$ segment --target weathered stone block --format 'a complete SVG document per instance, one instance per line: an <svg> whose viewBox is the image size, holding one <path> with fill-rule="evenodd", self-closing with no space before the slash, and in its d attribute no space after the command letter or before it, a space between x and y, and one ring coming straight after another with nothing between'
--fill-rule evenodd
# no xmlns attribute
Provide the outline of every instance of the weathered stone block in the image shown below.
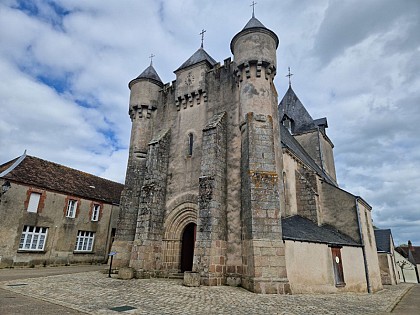
<svg viewBox="0 0 420 315"><path fill-rule="evenodd" d="M120 268L118 272L118 278L124 280L128 280L134 278L136 273L134 268L128 267L122 267L124 268Z"/></svg>
<svg viewBox="0 0 420 315"><path fill-rule="evenodd" d="M199 287L200 285L200 274L196 272L193 272L187 271L185 272L184 273L184 277L183 284L184 286L193 287Z"/></svg>

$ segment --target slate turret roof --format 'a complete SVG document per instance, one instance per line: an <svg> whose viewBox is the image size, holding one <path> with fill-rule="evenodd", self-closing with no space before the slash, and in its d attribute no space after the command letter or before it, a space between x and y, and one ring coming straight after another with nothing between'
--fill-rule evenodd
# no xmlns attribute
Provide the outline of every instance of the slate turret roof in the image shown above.
<svg viewBox="0 0 420 315"><path fill-rule="evenodd" d="M8 180L13 184L13 182L70 195L81 197L92 200L96 200L114 204L119 204L120 196L124 186L123 184L118 183L74 169L62 165L24 154L21 157L0 165L1 178Z"/></svg>
<svg viewBox="0 0 420 315"><path fill-rule="evenodd" d="M204 61L212 68L217 62L201 47L196 51L196 52L175 71L176 72L183 69L194 65Z"/></svg>
<svg viewBox="0 0 420 315"><path fill-rule="evenodd" d="M259 30L263 32L268 33L273 37L276 42L276 48L277 48L279 44L279 40L277 35L272 31L266 27L253 15L251 18L240 32L235 35L231 41L230 47L231 49L232 54L233 52L233 47L234 43L239 36L244 33L248 33L253 31L257 31Z"/></svg>
<svg viewBox="0 0 420 315"><path fill-rule="evenodd" d="M254 15L248 22L243 29L243 30L253 28L266 28Z"/></svg>
<svg viewBox="0 0 420 315"><path fill-rule="evenodd" d="M163 86L163 83L153 66L154 65L151 65L145 69L138 77L130 81L129 86L131 89L132 84L136 81L140 79L146 79L151 81L155 83L160 86Z"/></svg>
<svg viewBox="0 0 420 315"><path fill-rule="evenodd" d="M323 225L319 226L312 221L298 215L282 219L283 240L289 240L305 242L318 243L341 246L362 246L360 244L348 236L340 232L331 226L329 225Z"/></svg>

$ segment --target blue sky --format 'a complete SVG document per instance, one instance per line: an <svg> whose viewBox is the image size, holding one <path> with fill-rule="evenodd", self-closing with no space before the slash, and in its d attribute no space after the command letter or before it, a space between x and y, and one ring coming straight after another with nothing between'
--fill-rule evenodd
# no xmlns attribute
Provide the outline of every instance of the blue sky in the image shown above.
<svg viewBox="0 0 420 315"><path fill-rule="evenodd" d="M231 56L229 45L232 38L248 22L252 12L249 1L202 1L194 0L164 1L145 0L107 1L92 0L22 1L3 0L0 5L0 145L0 162L4 162L22 154L26 148L30 154L117 181L124 182L130 134L130 120L128 115L129 81L137 76L149 65L151 52L155 55L154 66L164 82L175 80L174 71L199 48L201 41L200 30L206 29L204 46L207 52L219 63ZM420 1L414 0L291 1L260 0L255 8L256 17L280 37L276 85L280 99L287 90L287 67L291 66L293 89L314 118L327 117L329 126L327 132L334 144L338 181L342 188L362 197L373 207L374 225L392 229L396 244L411 240L420 246L420 140L418 129L420 119Z"/></svg>

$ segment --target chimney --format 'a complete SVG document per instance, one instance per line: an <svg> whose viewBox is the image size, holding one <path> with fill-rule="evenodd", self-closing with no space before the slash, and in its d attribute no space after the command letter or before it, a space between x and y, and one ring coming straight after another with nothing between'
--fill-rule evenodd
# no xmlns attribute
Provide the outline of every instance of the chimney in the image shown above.
<svg viewBox="0 0 420 315"><path fill-rule="evenodd" d="M414 251L414 249L410 240L408 240L408 251Z"/></svg>

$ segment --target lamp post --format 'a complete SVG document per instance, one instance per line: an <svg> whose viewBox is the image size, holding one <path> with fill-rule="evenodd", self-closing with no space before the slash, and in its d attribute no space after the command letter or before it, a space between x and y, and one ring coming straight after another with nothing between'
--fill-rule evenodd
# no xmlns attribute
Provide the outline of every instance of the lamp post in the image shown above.
<svg viewBox="0 0 420 315"><path fill-rule="evenodd" d="M9 181L5 181L1 187L0 195L0 199L11 187L11 185Z"/></svg>

